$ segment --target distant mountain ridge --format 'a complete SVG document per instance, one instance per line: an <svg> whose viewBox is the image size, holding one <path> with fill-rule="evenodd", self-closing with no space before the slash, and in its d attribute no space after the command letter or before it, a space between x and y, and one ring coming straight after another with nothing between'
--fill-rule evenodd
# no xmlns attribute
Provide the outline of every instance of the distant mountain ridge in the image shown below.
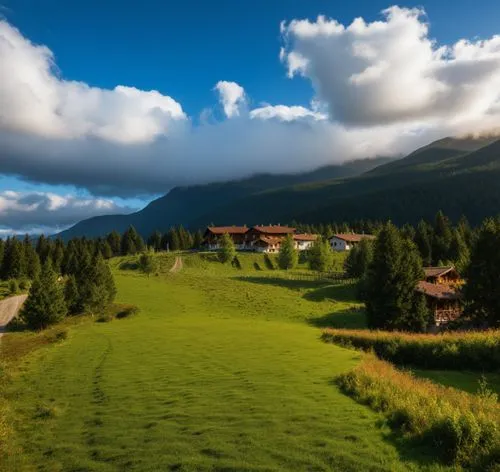
<svg viewBox="0 0 500 472"><path fill-rule="evenodd" d="M500 213L500 142L497 138L446 138L425 146L398 160L359 161L341 166L332 166L305 174L280 176L263 175L237 181L189 187L179 187L151 203L141 211L130 215L104 216L82 221L60 235L66 239L76 236L92 237L105 235L114 229L122 232L132 223L141 234L146 236L156 229L164 232L171 226L180 224L195 229L211 224L240 224L285 223L294 220L307 223L314 223L363 219L391 219L397 223L415 223L421 218L431 219L440 208L454 220L464 214L475 224L485 217Z"/></svg>
<svg viewBox="0 0 500 472"><path fill-rule="evenodd" d="M268 190L302 184L325 181L359 175L380 165L393 161L393 158L379 157L372 159L363 159L342 164L322 167L313 171L297 174L274 175L270 174L258 174L248 178L225 182L174 188L164 196L153 201L140 211L126 215L104 215L83 220L67 230L63 231L58 235L65 239L82 236L91 237L103 236L114 230L124 232L131 224L145 237L155 230L166 231L172 226L181 224L187 227L193 227L193 220L205 221L200 227L210 223L211 213L220 208L245 198Z"/></svg>

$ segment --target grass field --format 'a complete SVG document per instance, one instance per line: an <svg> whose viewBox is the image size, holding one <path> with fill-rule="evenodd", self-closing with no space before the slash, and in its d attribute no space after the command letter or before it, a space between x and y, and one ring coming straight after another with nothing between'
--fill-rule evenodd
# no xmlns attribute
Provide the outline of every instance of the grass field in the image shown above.
<svg viewBox="0 0 500 472"><path fill-rule="evenodd" d="M173 255L164 255L159 276L146 277L132 270L134 260L113 260L118 288L117 301L139 305L141 313L131 318L98 324L88 319L69 329L68 339L36 350L8 368L12 376L6 392L14 434L9 441L9 453L2 470L25 471L209 471L370 471L445 470L426 459L425 452L410 448L403 439L393 437L380 416L341 393L332 380L358 363L359 353L320 342L320 326L356 327L364 326L363 314L352 295L352 287L298 277L303 269L297 270L297 281L279 271L270 269L261 255L241 255L239 269L211 262L209 256L186 255L182 272L168 275L167 269L173 262ZM14 332L5 337L1 349L8 350L35 335Z"/></svg>

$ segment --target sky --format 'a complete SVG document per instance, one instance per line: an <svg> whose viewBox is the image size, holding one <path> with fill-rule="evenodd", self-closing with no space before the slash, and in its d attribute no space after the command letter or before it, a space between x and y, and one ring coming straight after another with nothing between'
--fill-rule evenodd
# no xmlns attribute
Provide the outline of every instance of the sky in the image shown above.
<svg viewBox="0 0 500 472"><path fill-rule="evenodd" d="M124 1L0 0L0 235L15 232L55 232L92 215L131 212L177 185L189 185L244 177L260 172L285 173L300 172L359 158L402 155L432 141L449 135L498 133L500 121L500 8L497 0L455 0L452 8L447 0L407 2L398 5L374 0L344 2L319 0L187 1Z"/></svg>

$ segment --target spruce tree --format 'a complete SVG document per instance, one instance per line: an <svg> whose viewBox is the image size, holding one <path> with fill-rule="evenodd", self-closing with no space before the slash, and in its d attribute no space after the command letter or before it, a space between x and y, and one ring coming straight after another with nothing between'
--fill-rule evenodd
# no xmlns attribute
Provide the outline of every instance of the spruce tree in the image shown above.
<svg viewBox="0 0 500 472"><path fill-rule="evenodd" d="M150 248L157 252L161 249L161 244L162 236L160 232L156 230L152 233L148 239L147 244Z"/></svg>
<svg viewBox="0 0 500 472"><path fill-rule="evenodd" d="M100 254L97 254L81 276L76 278L78 286L78 290L80 303L84 311L94 314L106 308L113 301L116 294L116 289L113 277L108 266Z"/></svg>
<svg viewBox="0 0 500 472"><path fill-rule="evenodd" d="M373 257L373 242L367 239L362 239L359 244L353 247L350 251L344 263L344 268L347 276L351 278L362 278L367 272Z"/></svg>
<svg viewBox="0 0 500 472"><path fill-rule="evenodd" d="M114 256L119 256L121 252L121 238L119 233L115 230L113 232L109 233L106 239L111 249L113 257Z"/></svg>
<svg viewBox="0 0 500 472"><path fill-rule="evenodd" d="M495 219L487 219L480 229L471 254L470 263L466 272L466 284L464 288L464 295L466 303L466 313L479 324L485 324L491 327L500 327L500 277L499 273L500 261L500 218Z"/></svg>
<svg viewBox="0 0 500 472"><path fill-rule="evenodd" d="M426 266L430 266L432 263L432 235L433 231L431 227L423 220L418 223L415 234L414 241L418 248L424 264Z"/></svg>
<svg viewBox="0 0 500 472"><path fill-rule="evenodd" d="M44 265L40 276L33 282L27 299L21 313L22 318L30 328L39 330L47 327L63 319L67 313L67 308L64 297L62 284L58 282L56 273L52 269L51 262L49 258Z"/></svg>
<svg viewBox="0 0 500 472"><path fill-rule="evenodd" d="M314 243L308 252L307 256L309 268L312 270L320 272L325 272L331 269L333 262L333 254L330 245L328 241L322 238L318 238Z"/></svg>
<svg viewBox="0 0 500 472"><path fill-rule="evenodd" d="M130 226L128 230L126 230L121 239L121 255L131 255L136 254L139 250L136 243L137 243L138 237L137 233L134 227Z"/></svg>
<svg viewBox="0 0 500 472"><path fill-rule="evenodd" d="M157 271L157 260L154 254L153 250L149 250L142 253L139 258L139 266L142 272L143 272L149 276Z"/></svg>
<svg viewBox="0 0 500 472"><path fill-rule="evenodd" d="M220 239L219 244L220 248L218 254L219 260L223 263L229 263L233 261L236 255L236 251L234 243L231 237L225 232Z"/></svg>
<svg viewBox="0 0 500 472"><path fill-rule="evenodd" d="M6 243L3 264L3 279L20 279L26 276L26 264L24 252L24 245L16 238L9 238Z"/></svg>
<svg viewBox="0 0 500 472"><path fill-rule="evenodd" d="M195 232L193 239L193 248L197 249L201 249L201 248L203 244L203 233L199 230Z"/></svg>
<svg viewBox="0 0 500 472"><path fill-rule="evenodd" d="M297 265L298 261L298 254L295 248L295 243L291 235L287 235L282 242L281 245L277 260L278 260L278 265L281 269L288 270L292 269Z"/></svg>
<svg viewBox="0 0 500 472"><path fill-rule="evenodd" d="M68 309L68 313L73 315L80 313L83 308L83 305L79 295L78 287L76 279L74 275L70 275L67 280L65 285L64 292L64 296L66 304Z"/></svg>
<svg viewBox="0 0 500 472"><path fill-rule="evenodd" d="M364 292L368 324L371 329L406 330L424 330L430 318L426 308L421 302L421 298L415 290L418 282L423 277L422 262L415 245L401 236L397 228L391 223L387 223L379 233L374 245L373 259L369 266L367 274L364 280Z"/></svg>
<svg viewBox="0 0 500 472"><path fill-rule="evenodd" d="M434 225L433 245L432 250L433 260L434 264L438 264L446 262L450 260L450 249L452 241L452 227L448 218L444 215L442 211L439 211L436 215Z"/></svg>

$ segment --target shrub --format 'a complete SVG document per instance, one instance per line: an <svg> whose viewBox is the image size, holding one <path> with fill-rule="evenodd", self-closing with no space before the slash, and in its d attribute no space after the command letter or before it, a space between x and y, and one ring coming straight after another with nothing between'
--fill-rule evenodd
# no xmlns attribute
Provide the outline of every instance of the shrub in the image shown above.
<svg viewBox="0 0 500 472"><path fill-rule="evenodd" d="M368 351L373 350L378 357L404 366L413 366L425 369L455 369L459 367L464 370L481 371L495 371L500 369L500 330L477 332L445 333L441 334L413 334L398 332L326 329L321 336L324 341Z"/></svg>
<svg viewBox="0 0 500 472"><path fill-rule="evenodd" d="M19 284L19 288L21 291L25 291L29 290L30 286L31 285L29 280L27 279L22 279Z"/></svg>
<svg viewBox="0 0 500 472"><path fill-rule="evenodd" d="M472 395L449 387L444 387L425 380L415 378L408 372L399 371L387 362L378 359L372 355L366 355L362 363L353 370L339 377L336 381L343 391L358 401L384 413L392 427L403 432L407 438L422 441L430 447L435 449L440 458L446 462L488 470L497 463L500 441L500 407L495 396Z"/></svg>
<svg viewBox="0 0 500 472"><path fill-rule="evenodd" d="M17 294L19 291L19 285L16 279L13 279L9 280L9 290L10 294Z"/></svg>

